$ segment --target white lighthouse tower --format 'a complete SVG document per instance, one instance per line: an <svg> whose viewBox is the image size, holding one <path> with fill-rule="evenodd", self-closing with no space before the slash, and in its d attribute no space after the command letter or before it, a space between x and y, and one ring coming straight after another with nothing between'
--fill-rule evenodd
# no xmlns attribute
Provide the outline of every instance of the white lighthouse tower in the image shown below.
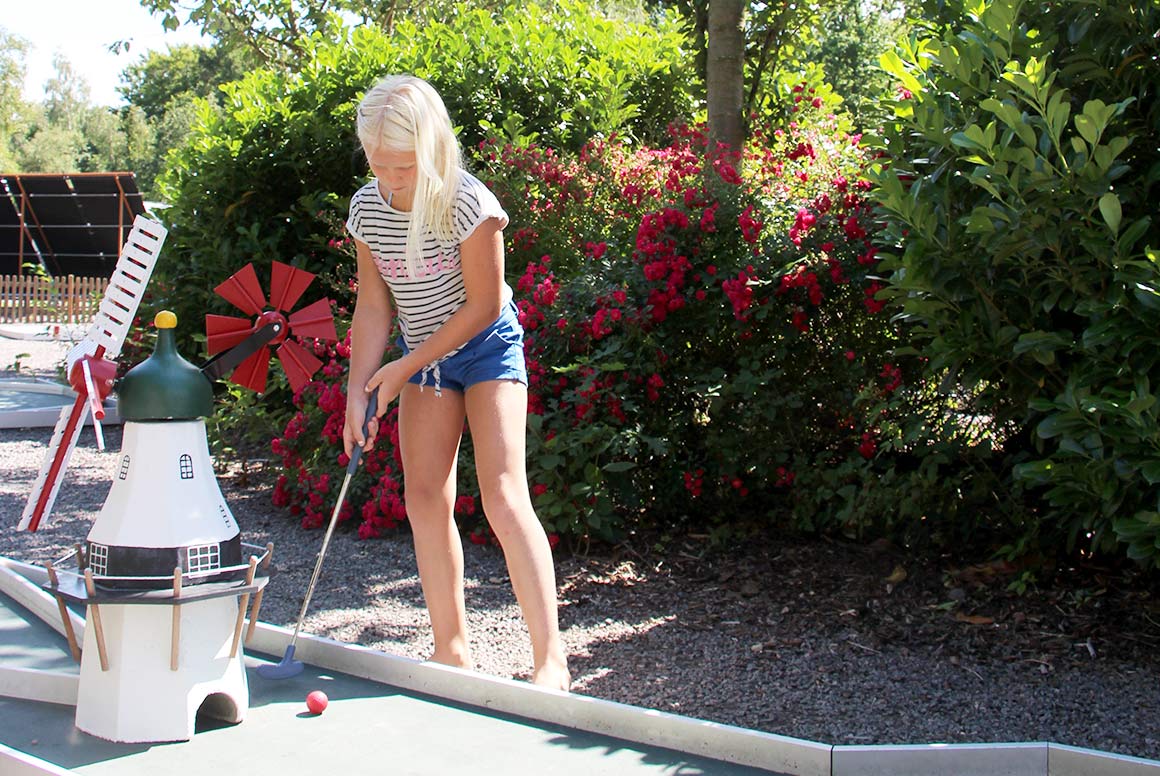
<svg viewBox="0 0 1160 776"><path fill-rule="evenodd" d="M218 487L208 450L204 418L213 411L210 380L175 351L174 338L175 315L164 311L155 318L158 335L154 355L131 370L118 384L119 408L124 424L123 443L110 492L89 534L81 564L90 624L85 633L76 717L78 729L117 742L157 742L191 739L198 712L236 723L248 712L248 690L239 637L248 595L266 582L255 578L256 557L244 560L239 528Z"/></svg>

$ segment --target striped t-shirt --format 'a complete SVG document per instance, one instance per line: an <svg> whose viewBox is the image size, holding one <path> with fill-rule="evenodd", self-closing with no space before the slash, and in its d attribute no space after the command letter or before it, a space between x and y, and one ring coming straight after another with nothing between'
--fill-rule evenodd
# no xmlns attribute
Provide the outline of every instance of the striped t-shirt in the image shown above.
<svg viewBox="0 0 1160 776"><path fill-rule="evenodd" d="M416 278L409 274L405 256L407 235L411 214L394 209L384 200L375 179L359 189L352 198L346 227L354 237L367 244L374 262L392 294L404 340L408 348L413 350L452 316L467 301L461 264L460 245L481 224L490 217L500 218L501 227L508 225L508 217L493 193L480 180L462 170L454 219L454 242L443 242L428 230L421 247ZM511 288L504 282L502 304L512 298Z"/></svg>

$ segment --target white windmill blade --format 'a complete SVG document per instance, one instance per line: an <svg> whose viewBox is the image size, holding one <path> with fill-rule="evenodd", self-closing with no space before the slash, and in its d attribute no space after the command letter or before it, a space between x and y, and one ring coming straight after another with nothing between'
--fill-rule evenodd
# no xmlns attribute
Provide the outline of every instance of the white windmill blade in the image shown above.
<svg viewBox="0 0 1160 776"><path fill-rule="evenodd" d="M57 496L67 465L89 412L89 403L85 396L79 396L74 404L63 407L50 440L48 451L25 506L17 529L35 531L50 512Z"/></svg>
<svg viewBox="0 0 1160 776"><path fill-rule="evenodd" d="M70 350L66 358L68 371L71 376L74 364L85 356L112 359L119 355L151 276L167 231L161 224L138 214L125 242L105 293L89 330L83 340ZM60 487L70 457L85 421L92 408L92 381L88 380L86 389L78 389L78 396L73 405L63 408L49 445L46 457L24 510L19 526L21 530L35 531L50 512Z"/></svg>
<svg viewBox="0 0 1160 776"><path fill-rule="evenodd" d="M138 215L129 234L98 310L84 339L70 351L67 358L69 370L82 355L93 355L103 346L103 356L112 359L118 356L137 311L168 231L159 223Z"/></svg>

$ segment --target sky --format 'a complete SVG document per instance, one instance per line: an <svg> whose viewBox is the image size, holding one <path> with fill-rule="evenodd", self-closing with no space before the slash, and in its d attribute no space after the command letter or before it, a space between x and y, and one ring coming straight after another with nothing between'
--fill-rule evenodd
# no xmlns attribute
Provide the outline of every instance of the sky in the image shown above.
<svg viewBox="0 0 1160 776"><path fill-rule="evenodd" d="M159 17L154 17L135 0L4 0L4 9L0 16L0 24L8 33L25 39L31 45L26 60L25 99L38 102L43 99L43 85L54 73L52 62L55 53L62 52L88 84L91 103L119 107L123 102L116 90L120 83L120 73L149 50L166 50L169 46L184 43L205 43L195 25L183 25L173 32L164 31ZM130 52L112 53L107 47L119 40L130 40Z"/></svg>

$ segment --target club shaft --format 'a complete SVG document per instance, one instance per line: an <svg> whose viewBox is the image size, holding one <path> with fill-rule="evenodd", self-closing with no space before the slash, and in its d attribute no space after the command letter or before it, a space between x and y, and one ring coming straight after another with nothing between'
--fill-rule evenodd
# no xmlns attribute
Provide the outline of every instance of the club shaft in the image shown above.
<svg viewBox="0 0 1160 776"><path fill-rule="evenodd" d="M313 573L306 592L290 644L291 650L295 645L317 582L319 578L324 558L348 489L352 477L356 471L362 452L361 448L356 445L353 450L341 488L318 555ZM370 394L363 424L364 437L368 432L370 419L376 416L378 396L377 386Z"/></svg>
<svg viewBox="0 0 1160 776"><path fill-rule="evenodd" d="M319 578L324 558L340 512L343 505L352 474L348 472L345 476L328 526L325 534L297 621L290 645L295 645L317 582Z"/></svg>

